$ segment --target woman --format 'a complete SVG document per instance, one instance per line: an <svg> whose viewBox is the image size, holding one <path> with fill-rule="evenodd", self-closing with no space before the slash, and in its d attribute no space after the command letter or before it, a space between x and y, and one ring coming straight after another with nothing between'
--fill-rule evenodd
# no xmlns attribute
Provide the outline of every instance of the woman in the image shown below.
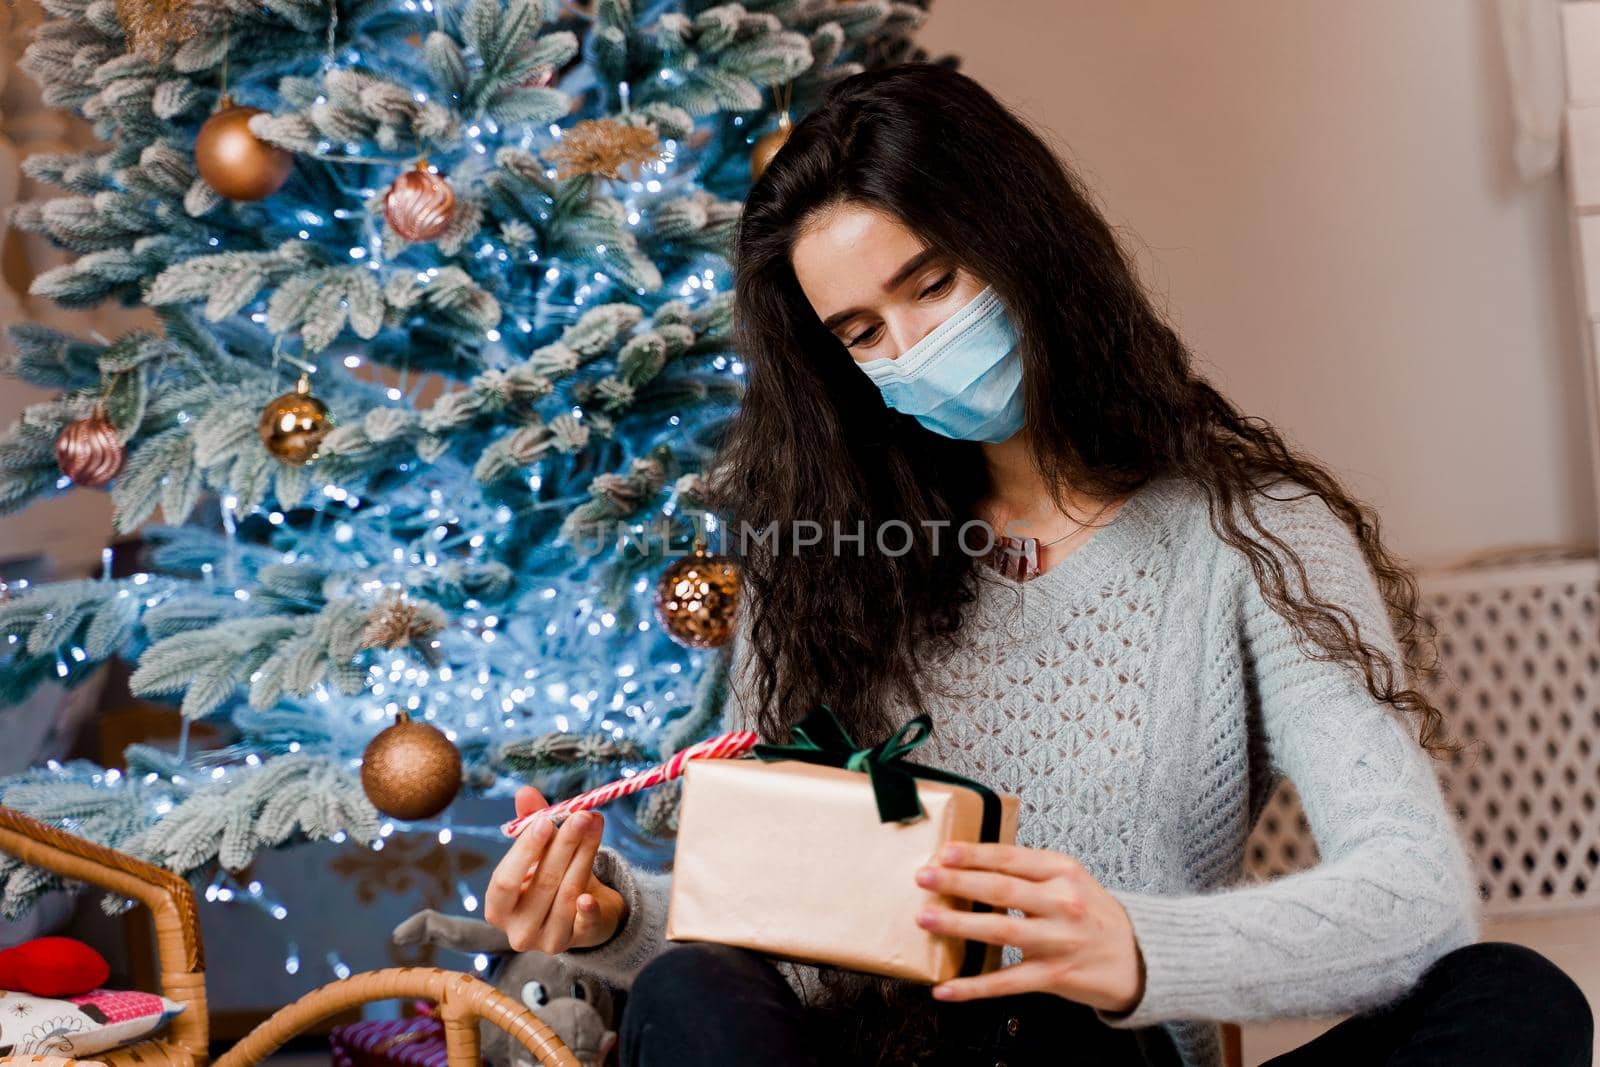
<svg viewBox="0 0 1600 1067"><path fill-rule="evenodd" d="M1413 579L1380 544L1374 515L1263 421L1244 416L1192 370L1189 352L1152 307L1107 225L1075 178L1030 130L976 83L939 65L907 65L848 78L801 122L748 196L735 251L737 348L748 365L748 392L720 453L710 505L737 529L788 531L807 521L865 539L769 545L743 552L746 585L729 717L776 741L817 704L828 703L862 744L882 740L912 713L929 712L935 735L917 756L1023 798L1017 846L982 845L930 860L919 885L992 905L989 915L937 908L918 921L933 931L1005 944L1005 968L934 988L772 960L740 948L662 942L669 878L632 869L601 840L597 812L522 835L494 873L485 914L520 947L555 952L630 989L620 1043L624 1064L971 1063L1220 1063L1217 1021L1355 1013L1353 1018L1276 1063L1588 1064L1593 1019L1576 985L1536 952L1477 940L1473 878L1424 752L1452 752L1439 711L1406 682L1424 652ZM1267 884L1242 884L1243 844L1278 776L1294 781L1322 854L1319 866ZM973 519L1014 537L991 555L953 535ZM545 803L524 789L521 811Z"/></svg>

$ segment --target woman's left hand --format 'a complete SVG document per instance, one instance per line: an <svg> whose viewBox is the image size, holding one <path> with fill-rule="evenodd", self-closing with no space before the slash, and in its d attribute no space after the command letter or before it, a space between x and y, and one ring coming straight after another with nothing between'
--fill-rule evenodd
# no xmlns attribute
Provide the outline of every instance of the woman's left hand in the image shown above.
<svg viewBox="0 0 1600 1067"><path fill-rule="evenodd" d="M918 871L917 885L941 894L989 904L994 912L970 912L941 905L929 905L918 918L919 925L933 933L1019 947L1024 955L1019 963L981 975L953 979L934 986L933 995L940 1000L962 1000L1036 991L1048 992L1110 1012L1131 1011L1143 997L1144 977L1143 963L1130 919L1121 904L1072 857L1048 850L994 843L951 843L943 847L934 862ZM1020 917L1007 914L1013 908L1025 913Z"/></svg>

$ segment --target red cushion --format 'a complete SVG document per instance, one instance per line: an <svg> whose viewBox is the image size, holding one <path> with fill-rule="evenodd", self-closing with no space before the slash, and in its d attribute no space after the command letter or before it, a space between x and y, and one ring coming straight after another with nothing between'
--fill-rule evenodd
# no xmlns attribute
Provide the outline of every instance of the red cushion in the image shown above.
<svg viewBox="0 0 1600 1067"><path fill-rule="evenodd" d="M110 966L99 953L86 944L71 938L50 936L38 938L9 949L0 950L0 988L45 997L73 996L86 993L102 985L110 975Z"/></svg>

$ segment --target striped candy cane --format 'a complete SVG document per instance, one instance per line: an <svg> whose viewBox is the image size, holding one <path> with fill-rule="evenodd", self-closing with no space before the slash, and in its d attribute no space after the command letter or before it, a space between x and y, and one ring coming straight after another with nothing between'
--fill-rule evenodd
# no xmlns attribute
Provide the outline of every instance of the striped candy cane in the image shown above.
<svg viewBox="0 0 1600 1067"><path fill-rule="evenodd" d="M662 783L681 775L686 762L692 759L735 758L745 755L758 742L755 731L738 731L721 735L693 744L678 752L666 762L634 776L617 780L554 805L548 806L506 822L501 828L505 836L516 837L536 817L545 817L557 822L578 811L597 808L618 798Z"/></svg>

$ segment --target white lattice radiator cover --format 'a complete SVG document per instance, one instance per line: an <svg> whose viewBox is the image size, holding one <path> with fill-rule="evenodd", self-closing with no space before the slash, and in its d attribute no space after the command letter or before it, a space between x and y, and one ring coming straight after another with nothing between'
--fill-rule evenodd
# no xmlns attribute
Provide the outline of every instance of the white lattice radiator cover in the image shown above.
<svg viewBox="0 0 1600 1067"><path fill-rule="evenodd" d="M1450 732L1468 744L1459 757L1434 765L1475 861L1486 915L1524 914L1600 906L1600 658L1600 559L1587 558L1490 566L1418 574L1423 609L1437 625L1441 681L1424 689L1446 715ZM1245 863L1253 877L1270 878L1315 864L1318 854L1291 783L1284 781L1270 800L1248 844Z"/></svg>

